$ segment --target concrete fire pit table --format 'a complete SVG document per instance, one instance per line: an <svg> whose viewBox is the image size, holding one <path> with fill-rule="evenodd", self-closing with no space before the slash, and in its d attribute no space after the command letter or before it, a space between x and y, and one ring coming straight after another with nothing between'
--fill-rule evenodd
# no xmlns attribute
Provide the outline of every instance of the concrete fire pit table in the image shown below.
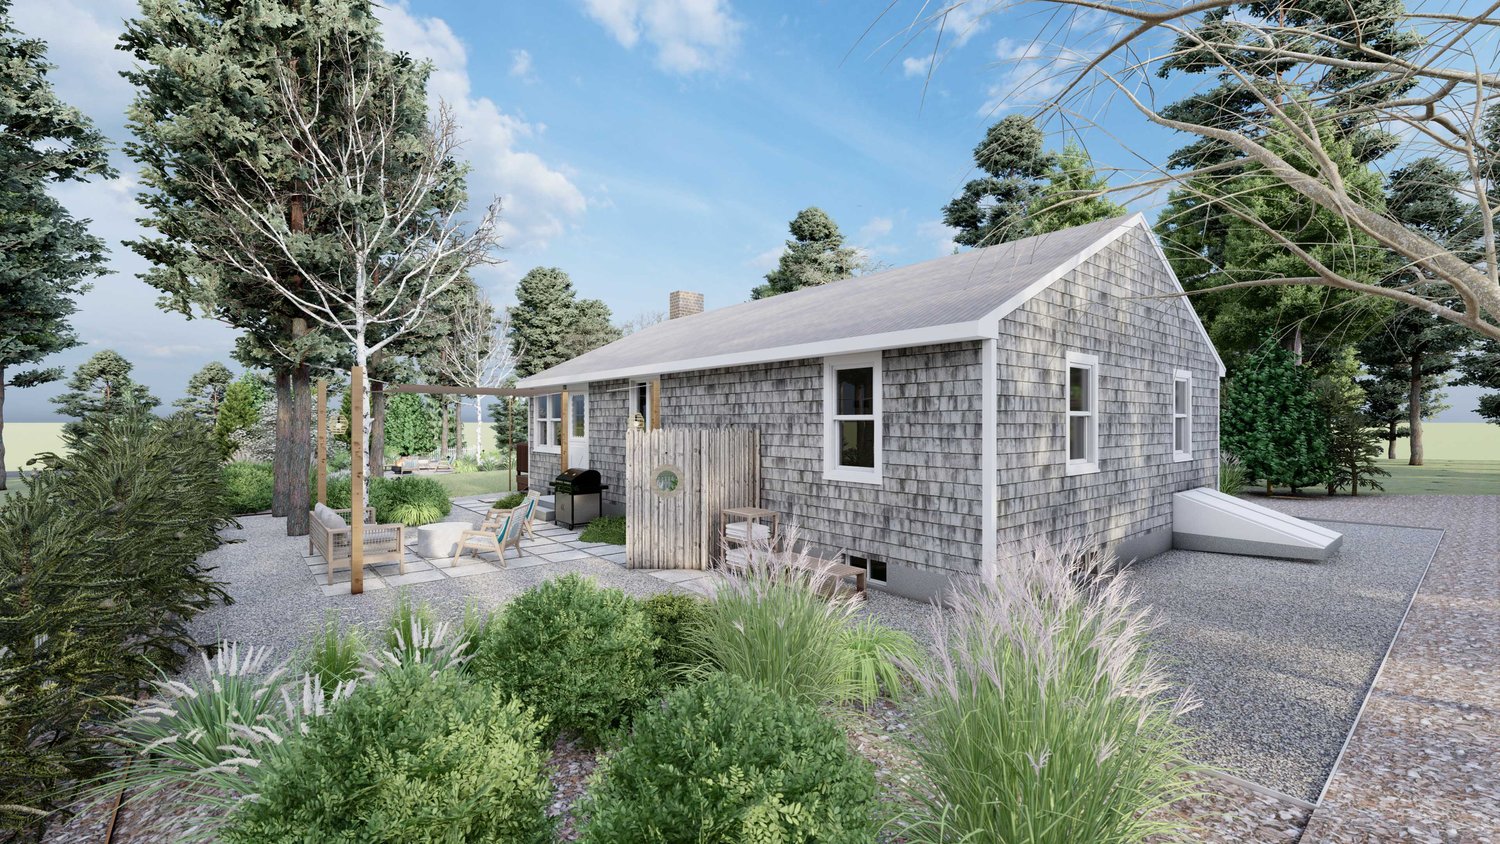
<svg viewBox="0 0 1500 844"><path fill-rule="evenodd" d="M463 531L472 529L472 525L466 522L450 521L431 524L418 527L416 550L419 555L429 559L448 558L453 555L456 545Z"/></svg>

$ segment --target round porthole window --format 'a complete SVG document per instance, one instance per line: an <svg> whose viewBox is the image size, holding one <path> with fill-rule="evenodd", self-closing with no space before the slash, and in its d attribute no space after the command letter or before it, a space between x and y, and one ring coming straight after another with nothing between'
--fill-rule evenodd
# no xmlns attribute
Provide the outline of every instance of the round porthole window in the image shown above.
<svg viewBox="0 0 1500 844"><path fill-rule="evenodd" d="M681 485L681 471L675 466L660 466L654 472L651 484L652 491L661 496L669 496L678 492Z"/></svg>

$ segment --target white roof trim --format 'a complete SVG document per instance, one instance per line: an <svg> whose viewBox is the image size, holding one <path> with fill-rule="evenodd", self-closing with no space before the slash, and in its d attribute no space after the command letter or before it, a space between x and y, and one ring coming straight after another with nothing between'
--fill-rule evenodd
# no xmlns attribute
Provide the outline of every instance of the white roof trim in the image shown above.
<svg viewBox="0 0 1500 844"><path fill-rule="evenodd" d="M865 335L658 363L587 372L561 377L542 378L537 376L519 380L517 389L529 391L606 380L638 378L672 373L821 357L896 348L987 339L996 336L999 321L1023 305L1036 295L1080 266L1132 228L1144 230L1159 259L1166 268L1173 285L1179 290L1184 290L1154 233L1142 213L1137 212L1114 229L1052 270L976 322L964 322L877 334ZM1195 325L1218 365L1220 378L1226 374L1226 369L1195 309L1184 301Z"/></svg>

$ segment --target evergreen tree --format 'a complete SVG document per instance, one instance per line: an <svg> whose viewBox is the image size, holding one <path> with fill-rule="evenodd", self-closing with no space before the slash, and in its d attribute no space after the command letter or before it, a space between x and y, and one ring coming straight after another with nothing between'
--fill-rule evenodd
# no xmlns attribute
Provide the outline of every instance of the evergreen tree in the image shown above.
<svg viewBox="0 0 1500 844"><path fill-rule="evenodd" d="M973 151L974 162L983 175L968 182L959 196L950 201L943 209L943 223L958 230L953 240L962 245L978 247L994 245L1025 237L1032 233L1030 214L1034 198L1053 169L1054 157L1043 150L1043 134L1031 118L1015 114L1006 116L989 128L985 137Z"/></svg>
<svg viewBox="0 0 1500 844"><path fill-rule="evenodd" d="M85 116L58 99L48 77L45 42L26 38L12 26L10 0L0 0L0 491L6 488L3 436L5 388L26 388L61 379L62 368L15 368L39 362L49 355L79 345L68 321L76 308L76 297L88 289L85 280L104 272L104 243L87 232L87 221L76 220L47 192L50 185L114 174L108 165L105 139Z"/></svg>
<svg viewBox="0 0 1500 844"><path fill-rule="evenodd" d="M1406 383L1379 379L1373 377L1364 379L1359 384L1365 392L1366 400L1364 414L1378 431L1380 437L1387 445L1387 460L1394 460L1396 456L1396 445L1399 440L1409 436L1409 430L1406 426L1408 416Z"/></svg>
<svg viewBox="0 0 1500 844"><path fill-rule="evenodd" d="M1493 390L1500 391L1500 341L1486 340L1478 344L1460 361L1461 377L1457 383L1482 387ZM1500 424L1500 392L1494 392L1480 396L1478 412L1482 417L1495 424Z"/></svg>
<svg viewBox="0 0 1500 844"><path fill-rule="evenodd" d="M61 413L79 421L65 423L64 434L74 438L83 438L87 432L110 420L129 415L132 411L149 410L161 402L150 394L145 386L135 383L130 376L134 366L113 350L102 350L80 365L68 382L68 391L51 399Z"/></svg>
<svg viewBox="0 0 1500 844"><path fill-rule="evenodd" d="M619 338L620 330L611 324L609 308L601 300L579 299L567 273L555 267L537 267L525 274L518 284L516 293L517 303L509 309L510 338L516 359L516 375L523 379Z"/></svg>
<svg viewBox="0 0 1500 844"><path fill-rule="evenodd" d="M258 377L247 371L224 388L223 399L219 405L214 427L215 437L227 456L231 451L235 435L255 425L266 402L266 390Z"/></svg>
<svg viewBox="0 0 1500 844"><path fill-rule="evenodd" d="M496 438L496 445L503 455L508 446L529 442L529 408L526 398L507 397L491 408L490 417L494 427ZM506 431L508 421L510 427L509 440Z"/></svg>
<svg viewBox="0 0 1500 844"><path fill-rule="evenodd" d="M1107 181L1098 175L1087 153L1071 140L1057 156L1047 182L1033 197L1030 208L1031 234L1043 234L1121 216L1126 213L1124 207L1110 200L1106 193Z"/></svg>
<svg viewBox="0 0 1500 844"><path fill-rule="evenodd" d="M1307 368L1297 363L1291 352L1273 344L1265 344L1247 356L1241 368L1225 381L1221 412L1222 448L1241 460L1249 477L1264 480L1268 495L1276 485L1296 489L1325 482L1328 472L1328 422L1312 386L1312 378Z"/></svg>
<svg viewBox="0 0 1500 844"><path fill-rule="evenodd" d="M1362 412L1368 398L1358 381L1360 366L1352 348L1345 347L1337 358L1326 365L1314 384L1321 410L1328 423L1328 458L1326 488L1330 496L1340 489L1349 489L1351 495L1358 495L1361 488L1383 489L1375 477L1389 475L1375 463L1379 453L1379 434L1371 428L1369 418Z"/></svg>
<svg viewBox="0 0 1500 844"><path fill-rule="evenodd" d="M809 207L799 212L788 226L793 239L787 240L776 269L766 275L766 281L752 290L751 299L761 299L807 287L820 285L852 277L863 268L864 263L859 251L846 245L840 229L827 213L816 207Z"/></svg>
<svg viewBox="0 0 1500 844"><path fill-rule="evenodd" d="M216 426L218 415L228 389L233 379L231 371L221 363L215 361L207 364L191 376L186 389L184 397L175 402L173 406L181 408L211 427Z"/></svg>

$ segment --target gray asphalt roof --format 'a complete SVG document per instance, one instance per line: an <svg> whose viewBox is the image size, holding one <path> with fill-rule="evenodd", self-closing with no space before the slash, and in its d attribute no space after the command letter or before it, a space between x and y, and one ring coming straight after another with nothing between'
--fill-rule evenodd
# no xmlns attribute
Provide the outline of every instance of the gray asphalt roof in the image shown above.
<svg viewBox="0 0 1500 844"><path fill-rule="evenodd" d="M522 388L598 379L603 373L671 371L673 363L724 355L751 356L764 351L763 361L780 360L777 350L813 343L972 323L992 312L1130 219L1121 217L922 262L658 323L521 381Z"/></svg>

